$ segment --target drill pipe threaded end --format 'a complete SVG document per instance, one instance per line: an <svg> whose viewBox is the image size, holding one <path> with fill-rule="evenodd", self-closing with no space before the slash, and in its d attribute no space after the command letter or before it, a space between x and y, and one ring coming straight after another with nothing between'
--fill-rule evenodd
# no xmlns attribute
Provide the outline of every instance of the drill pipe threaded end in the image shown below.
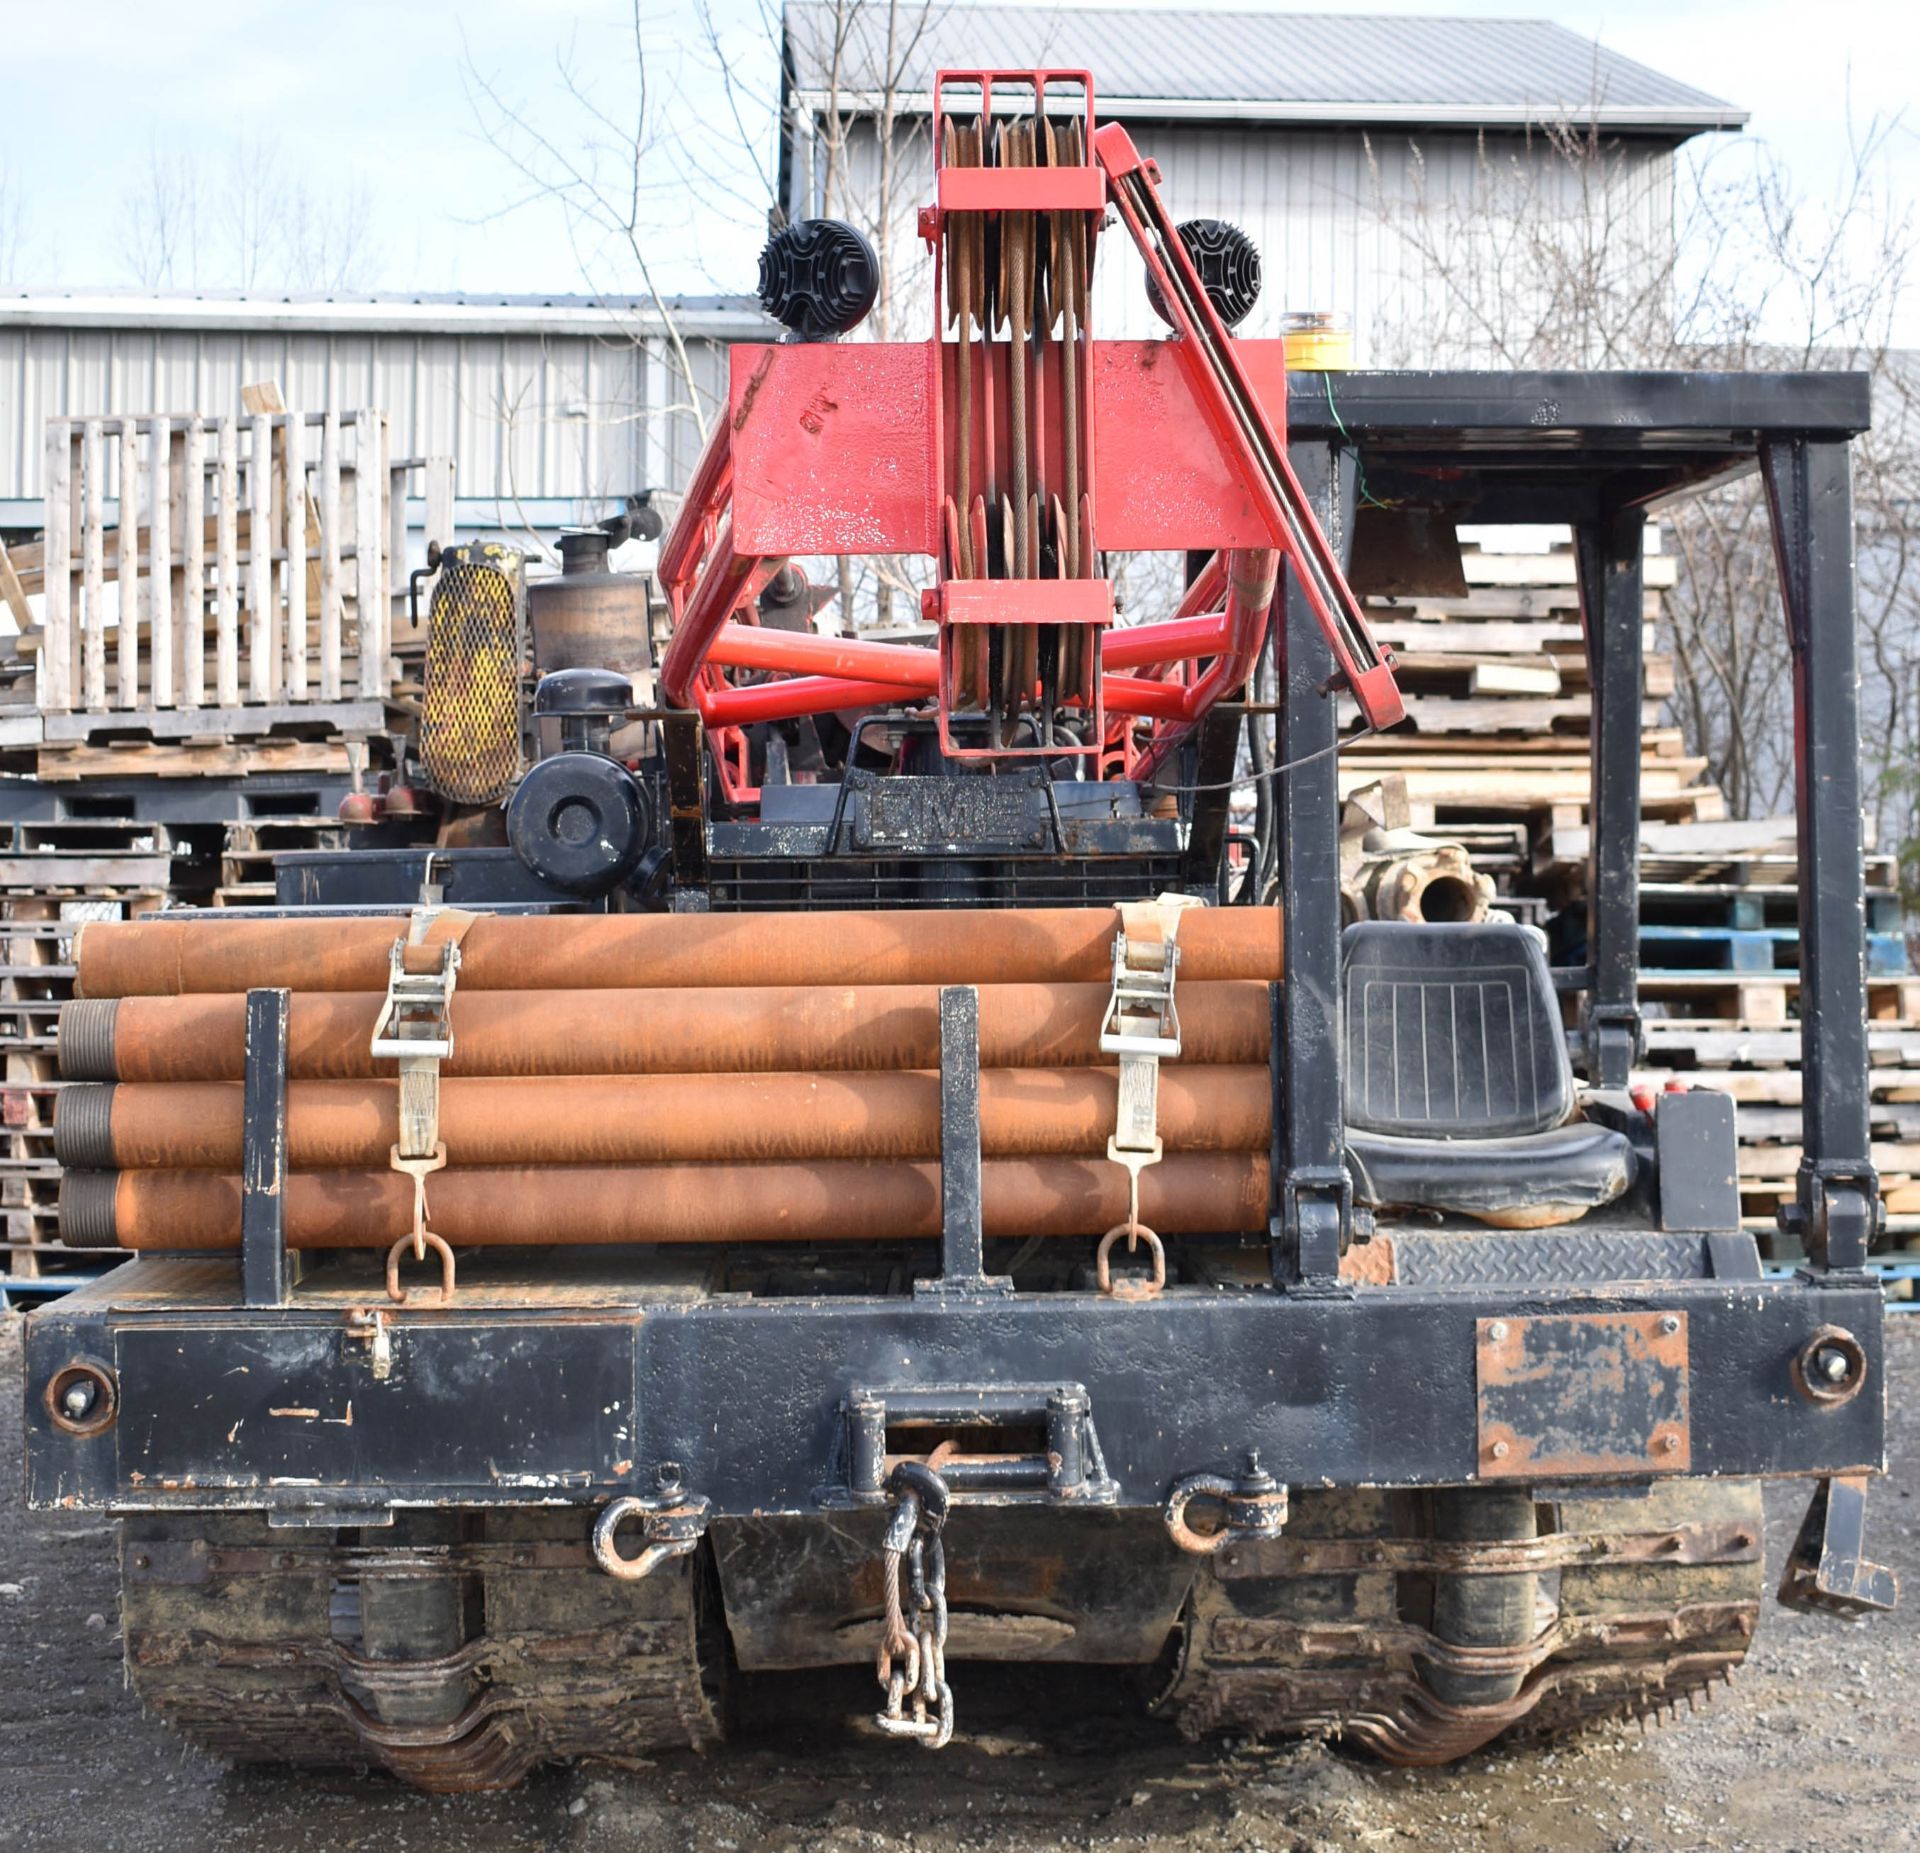
<svg viewBox="0 0 1920 1853"><path fill-rule="evenodd" d="M109 1081L118 1079L115 1058L115 1036L118 999L74 999L61 1005L57 1026L57 1059L62 1078L69 1081Z"/></svg>
<svg viewBox="0 0 1920 1853"><path fill-rule="evenodd" d="M64 1087L56 1097L53 1134L55 1160L65 1167L84 1170L112 1168L114 1161L111 1125L116 1086L109 1083L75 1083Z"/></svg>
<svg viewBox="0 0 1920 1853"><path fill-rule="evenodd" d="M73 1248L108 1248L117 1246L116 1196L119 1173L112 1171L70 1171L61 1178L59 1201L59 1231L62 1242Z"/></svg>

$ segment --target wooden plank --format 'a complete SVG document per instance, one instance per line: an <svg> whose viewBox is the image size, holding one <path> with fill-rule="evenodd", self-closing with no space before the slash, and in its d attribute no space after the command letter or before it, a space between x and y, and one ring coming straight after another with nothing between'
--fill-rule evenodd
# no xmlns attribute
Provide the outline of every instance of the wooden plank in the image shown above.
<svg viewBox="0 0 1920 1853"><path fill-rule="evenodd" d="M99 419L86 421L82 438L83 552L84 700L87 710L97 712L106 710L104 599L104 494L103 473L104 439Z"/></svg>
<svg viewBox="0 0 1920 1853"><path fill-rule="evenodd" d="M1469 587L1490 586L1543 588L1576 585L1576 563L1572 550L1536 555L1481 554L1469 549L1462 549L1462 565ZM1648 555L1643 562L1643 586L1656 590L1672 588L1677 582L1677 555Z"/></svg>
<svg viewBox="0 0 1920 1853"><path fill-rule="evenodd" d="M277 695L278 600L274 582L272 555L274 545L272 419L262 414L252 416L248 484L250 522L247 583L248 699L267 702Z"/></svg>
<svg viewBox="0 0 1920 1853"><path fill-rule="evenodd" d="M74 486L71 462L72 427L67 421L50 421L47 431L45 539L43 551L43 600L45 641L37 673L37 702L44 712L68 712L73 702L71 535L71 498Z"/></svg>
<svg viewBox="0 0 1920 1853"><path fill-rule="evenodd" d="M183 556L179 587L179 646L182 675L181 701L185 706L198 707L205 701L205 483L206 471L204 422L197 416L189 419L181 436L181 493Z"/></svg>
<svg viewBox="0 0 1920 1853"><path fill-rule="evenodd" d="M1538 665L1522 662L1476 664L1468 671L1469 693L1475 697L1507 695L1558 697L1562 687L1559 671L1550 664Z"/></svg>
<svg viewBox="0 0 1920 1853"><path fill-rule="evenodd" d="M1788 1182L1794 1178L1803 1150L1798 1144L1742 1146L1737 1155L1737 1172L1742 1179ZM1901 1173L1920 1171L1920 1144L1901 1141L1873 1141L1876 1168Z"/></svg>
<svg viewBox="0 0 1920 1853"><path fill-rule="evenodd" d="M227 707L239 702L238 650L239 572L238 525L239 470L237 421L230 415L218 420L215 558L215 676L215 701Z"/></svg>
<svg viewBox="0 0 1920 1853"><path fill-rule="evenodd" d="M310 636L309 632L306 468L304 422L299 414L289 414L283 425L285 545L286 694L295 701L306 700L308 691Z"/></svg>
<svg viewBox="0 0 1920 1853"><path fill-rule="evenodd" d="M149 744L135 746L69 747L40 754L37 777L44 783L64 783L102 777L210 778L290 773L349 773L348 748L335 742L265 741L195 745Z"/></svg>
<svg viewBox="0 0 1920 1853"><path fill-rule="evenodd" d="M139 431L134 421L122 421L120 432L118 481L119 495L119 520L116 536L116 582L118 599L116 640L118 704L123 709L133 709L139 702L139 637L140 605L138 587L139 557Z"/></svg>
<svg viewBox="0 0 1920 1853"><path fill-rule="evenodd" d="M14 619L17 629L23 632L33 627L32 614L23 588L13 565L4 541L0 539L0 601L4 603Z"/></svg>
<svg viewBox="0 0 1920 1853"><path fill-rule="evenodd" d="M197 736L263 734L275 726L327 729L344 734L371 734L387 725L384 702L349 701L331 704L286 701L266 704L248 704L192 710L147 710L134 715L117 714L93 719L83 716L46 717L44 738L50 746L65 741L99 741L119 730L151 735L156 739L185 739Z"/></svg>
<svg viewBox="0 0 1920 1853"><path fill-rule="evenodd" d="M167 855L90 856L82 854L40 854L21 856L0 856L0 887L13 888L133 887L164 890L170 880L171 860Z"/></svg>
<svg viewBox="0 0 1920 1853"><path fill-rule="evenodd" d="M380 474L385 496L384 505L382 583L388 595L383 605L383 629L388 659L382 663L383 675L388 672L396 620L406 589L410 560L407 524L407 472L390 466L384 419L379 437L383 467Z"/></svg>
<svg viewBox="0 0 1920 1853"><path fill-rule="evenodd" d="M355 573L359 641L359 691L363 698L378 698L386 686L385 672L387 599L383 566L385 464L382 415L365 408L356 421L356 478Z"/></svg>
<svg viewBox="0 0 1920 1853"><path fill-rule="evenodd" d="M340 429L337 412L326 411L322 427L320 474L321 539L319 636L320 640L319 693L321 701L338 701L342 691L341 494Z"/></svg>
<svg viewBox="0 0 1920 1853"><path fill-rule="evenodd" d="M147 610L150 666L150 697L153 707L169 709L174 706L172 577L173 573L171 456L172 450L171 420L156 417L149 425L148 480L150 501Z"/></svg>
<svg viewBox="0 0 1920 1853"><path fill-rule="evenodd" d="M428 544L451 545L454 539L455 465L452 457L427 458L423 471L425 506L425 536Z"/></svg>
<svg viewBox="0 0 1920 1853"><path fill-rule="evenodd" d="M251 414L264 414L278 418L274 446L278 507L289 524L286 551L290 575L298 552L292 543L292 515L287 512L287 482L289 474L298 477L304 521L306 567L304 573L304 610L308 615L318 610L321 600L321 521L315 500L306 493L304 470L290 467L289 457L305 455L305 415L290 413L278 383L272 380L242 385L242 407ZM294 596L290 579L288 589L290 631ZM288 645L291 654L293 639L289 634Z"/></svg>
<svg viewBox="0 0 1920 1853"><path fill-rule="evenodd" d="M1557 586L1483 586L1471 589L1468 595L1460 598L1422 594L1402 596L1388 603L1374 598L1362 601L1370 620L1378 616L1425 622L1464 618L1474 620L1550 619L1563 622L1571 616L1577 627L1578 589L1572 582ZM1663 612L1662 595L1656 588L1643 593L1643 615L1648 622L1657 622Z"/></svg>
<svg viewBox="0 0 1920 1853"><path fill-rule="evenodd" d="M1509 696L1480 699L1412 694L1406 700L1407 719L1422 736L1437 733L1476 735L1520 733L1549 737L1557 725L1565 730L1586 727L1590 712L1590 697L1585 694L1552 698ZM1658 725L1659 713L1655 704L1642 704L1642 725L1650 728Z"/></svg>

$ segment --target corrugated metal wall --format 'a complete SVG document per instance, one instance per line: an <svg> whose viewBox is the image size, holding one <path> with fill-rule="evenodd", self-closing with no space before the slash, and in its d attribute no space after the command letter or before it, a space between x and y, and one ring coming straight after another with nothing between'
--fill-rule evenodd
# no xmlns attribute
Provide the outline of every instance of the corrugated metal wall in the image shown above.
<svg viewBox="0 0 1920 1853"><path fill-rule="evenodd" d="M698 393L690 395L667 342L611 322L603 332L450 332L429 304L408 313L408 327L342 331L20 326L0 303L0 503L40 497L44 419L59 415L238 410L242 383L274 378L299 410L377 406L391 414L395 455L454 454L462 500L598 503L642 486L675 488L686 480L701 442L690 399L709 413L725 396L725 339L698 333L687 344ZM1227 216L1252 232L1264 255L1265 290L1243 333L1273 335L1285 310L1330 310L1352 318L1359 365L1567 364L1564 338L1531 355L1503 351L1492 327L1523 334L1558 311L1547 301L1557 244L1574 251L1602 231L1629 300L1637 278L1663 275L1672 247L1673 159L1663 146L1631 146L1598 170L1554 154L1546 137L1392 134L1144 125L1135 134L1143 152L1161 162L1175 216ZM931 325L930 270L913 215L933 190L924 123L899 131L890 243L891 330L876 322L868 332L920 339ZM1160 330L1146 302L1137 255L1113 230L1100 240L1093 328L1103 335L1145 337ZM846 200L878 196L878 136L857 131L846 153Z"/></svg>
<svg viewBox="0 0 1920 1853"><path fill-rule="evenodd" d="M304 411L374 407L389 413L394 456L454 455L461 499L600 502L642 487L676 487L690 471L701 441L683 374L661 337L437 332L424 309L419 329L283 332L0 325L0 501L37 499L42 493L44 426L48 417L163 412L239 413L242 384L277 380L289 406ZM699 401L709 418L726 393L726 344L697 336L686 343Z"/></svg>
<svg viewBox="0 0 1920 1853"><path fill-rule="evenodd" d="M1567 158L1548 136L1331 132L1239 126L1224 128L1147 124L1134 129L1137 146L1162 166L1166 196L1176 218L1227 217L1252 234L1263 255L1263 294L1242 333L1272 336L1286 311L1332 311L1351 319L1359 366L1519 365L1505 346L1557 311L1549 299L1572 285L1560 254L1578 262L1595 236L1608 248L1616 310L1666 273L1673 247L1673 156L1666 146L1632 142L1593 162ZM933 194L925 129L916 123L899 131L890 251L902 304L895 328L918 335L930 324L922 246L914 234L914 209ZM1143 338L1163 331L1146 302L1141 264L1122 231L1108 230L1098 248L1094 326L1101 335ZM855 127L845 152L848 198L878 197L878 134ZM813 200L818 200L826 155L816 143ZM1567 364L1570 356L1557 352L1543 364Z"/></svg>

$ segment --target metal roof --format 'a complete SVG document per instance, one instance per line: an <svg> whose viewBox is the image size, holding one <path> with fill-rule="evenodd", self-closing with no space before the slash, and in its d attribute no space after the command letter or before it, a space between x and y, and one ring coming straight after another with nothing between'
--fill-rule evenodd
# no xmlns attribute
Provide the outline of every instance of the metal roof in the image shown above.
<svg viewBox="0 0 1920 1853"><path fill-rule="evenodd" d="M0 293L0 327L120 328L241 332L362 333L403 330L450 335L612 335L627 339L662 331L664 321L651 298L556 294L425 293L309 296L209 292L169 295L102 289ZM750 296L667 297L666 306L683 335L752 340L772 326Z"/></svg>
<svg viewBox="0 0 1920 1853"><path fill-rule="evenodd" d="M1741 128L1748 113L1546 20L1083 7L943 4L901 8L895 28L899 110L926 110L936 71L971 67L1088 69L1103 116L1315 124L1521 125L1566 119L1681 138L1701 130ZM802 107L828 107L836 21L846 35L840 59L839 108L856 112L874 108L884 90L888 9L791 0L785 9L791 87Z"/></svg>

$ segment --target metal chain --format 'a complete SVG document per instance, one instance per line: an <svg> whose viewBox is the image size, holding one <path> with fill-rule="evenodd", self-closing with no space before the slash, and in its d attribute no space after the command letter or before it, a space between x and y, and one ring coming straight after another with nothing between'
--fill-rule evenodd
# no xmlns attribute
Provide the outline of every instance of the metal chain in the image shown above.
<svg viewBox="0 0 1920 1853"><path fill-rule="evenodd" d="M933 1750L950 1742L954 1726L954 1700L946 1678L944 1656L948 1633L944 1548L941 1536L948 1500L946 1485L932 1469L918 1462L903 1462L888 1476L887 1489L897 1501L883 1543L884 1621L875 1674L887 1697L875 1725L886 1735L914 1740Z"/></svg>

